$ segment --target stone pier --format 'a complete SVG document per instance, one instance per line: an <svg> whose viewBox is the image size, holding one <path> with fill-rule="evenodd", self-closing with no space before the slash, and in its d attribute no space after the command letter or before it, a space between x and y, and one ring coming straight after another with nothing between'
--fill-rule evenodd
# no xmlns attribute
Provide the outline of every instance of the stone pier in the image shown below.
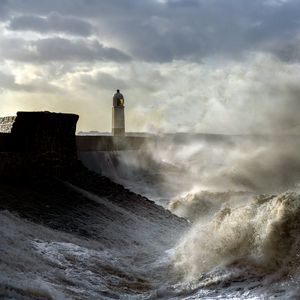
<svg viewBox="0 0 300 300"><path fill-rule="evenodd" d="M18 112L17 116L0 118L0 176L4 176L8 175L15 176L28 174L49 173L53 174L62 172L77 162L77 150L75 134L78 115L46 112Z"/></svg>

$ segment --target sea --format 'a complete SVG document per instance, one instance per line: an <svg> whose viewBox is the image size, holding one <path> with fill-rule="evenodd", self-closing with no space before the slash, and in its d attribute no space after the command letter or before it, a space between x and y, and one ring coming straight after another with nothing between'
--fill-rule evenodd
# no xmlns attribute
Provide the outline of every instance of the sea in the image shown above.
<svg viewBox="0 0 300 300"><path fill-rule="evenodd" d="M105 199L91 198L126 216L126 222L120 224L112 220L106 228L96 213L93 222L103 224L93 229L106 232L106 240L80 236L25 219L8 210L0 210L0 299L190 299L300 299L300 136L259 135L180 134L160 135L138 150L94 152L80 153L79 157L90 170L108 177L132 191L153 200L156 204L185 220L185 230L176 230L176 222L165 220L161 223L161 216L141 217L130 214L111 204L105 204ZM125 247L124 239L130 242Z"/></svg>

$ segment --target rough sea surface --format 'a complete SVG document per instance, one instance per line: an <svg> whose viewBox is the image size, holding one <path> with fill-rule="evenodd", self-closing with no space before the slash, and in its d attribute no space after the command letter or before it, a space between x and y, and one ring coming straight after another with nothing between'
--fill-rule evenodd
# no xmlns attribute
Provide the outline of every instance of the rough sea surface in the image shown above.
<svg viewBox="0 0 300 300"><path fill-rule="evenodd" d="M298 190L300 175L299 138L267 137L188 137L177 136L166 138L139 151L81 153L80 157L89 168L108 177L136 193L146 196L165 208L158 206L116 185L114 189L102 175L95 182L91 174L75 176L66 181L40 181L25 183L16 190L13 185L1 184L0 205L0 298L7 299L273 299L299 299L300 295L300 197ZM181 217L174 217L168 210Z"/></svg>

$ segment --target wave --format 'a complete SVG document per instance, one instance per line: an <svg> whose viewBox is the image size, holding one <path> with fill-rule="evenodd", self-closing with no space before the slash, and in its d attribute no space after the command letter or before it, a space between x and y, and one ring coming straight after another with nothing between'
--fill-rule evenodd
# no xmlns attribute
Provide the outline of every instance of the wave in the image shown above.
<svg viewBox="0 0 300 300"><path fill-rule="evenodd" d="M212 192L242 192L255 194L270 193L281 193L289 190L298 191L300 186L300 160L299 151L300 141L299 137L278 137L274 136L256 137L217 136L212 139L208 139L204 136L194 137L188 135L184 138L176 135L172 138L164 136L155 143L150 142L146 147L137 151L85 152L79 153L80 158L88 168L109 177L136 192L150 198L167 207L170 200L192 192L206 190Z"/></svg>
<svg viewBox="0 0 300 300"><path fill-rule="evenodd" d="M197 279L204 273L219 267L229 266L233 264L247 265L266 273L270 272L279 271L283 274L287 274L294 271L298 268L300 260L298 253L300 249L300 197L297 193L288 192L275 196L268 196L262 195L254 198L248 204L233 208L224 208L217 212L209 222L205 223L200 221L194 225L192 229L186 234L177 247L174 262L176 269L183 274L186 279L191 280Z"/></svg>
<svg viewBox="0 0 300 300"><path fill-rule="evenodd" d="M168 209L178 216L188 219L190 221L195 222L200 219L202 223L207 219L211 218L212 214L216 213L218 211L223 207L229 207L233 208L243 203L247 202L251 194L247 192L240 191L240 192L231 191L223 192L214 192L208 191L192 192L191 190L188 194L171 199L168 205Z"/></svg>
<svg viewBox="0 0 300 300"><path fill-rule="evenodd" d="M101 169L112 178L111 168L115 170L116 180L134 190L149 197L162 204L173 213L189 220L192 228L183 235L175 248L170 251L176 279L166 290L157 291L157 298L191 299L212 298L241 299L278 297L282 299L291 299L300 294L299 284L300 280L300 229L300 197L298 193L300 179L299 139L288 138L254 138L249 139L228 137L211 141L201 140L188 140L181 144L174 141L164 141L137 152L94 154L101 163L108 163ZM107 165L111 160L114 164ZM107 162L103 159L105 155Z"/></svg>

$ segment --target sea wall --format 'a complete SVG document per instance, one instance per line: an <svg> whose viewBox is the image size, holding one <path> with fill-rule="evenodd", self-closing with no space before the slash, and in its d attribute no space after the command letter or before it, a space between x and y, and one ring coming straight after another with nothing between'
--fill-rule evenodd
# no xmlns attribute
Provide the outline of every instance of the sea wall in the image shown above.
<svg viewBox="0 0 300 300"><path fill-rule="evenodd" d="M76 143L75 136L76 126L79 116L74 114L53 113L47 112L18 112L12 127L11 132L17 150L23 152L31 152L34 156L51 157L56 157L65 160L73 160L77 158L76 153Z"/></svg>
<svg viewBox="0 0 300 300"><path fill-rule="evenodd" d="M57 174L61 173L68 169L73 165L77 163L77 151L75 134L78 115L70 114L43 112L18 112L16 117L5 117L0 119L0 176L23 176L42 173Z"/></svg>

